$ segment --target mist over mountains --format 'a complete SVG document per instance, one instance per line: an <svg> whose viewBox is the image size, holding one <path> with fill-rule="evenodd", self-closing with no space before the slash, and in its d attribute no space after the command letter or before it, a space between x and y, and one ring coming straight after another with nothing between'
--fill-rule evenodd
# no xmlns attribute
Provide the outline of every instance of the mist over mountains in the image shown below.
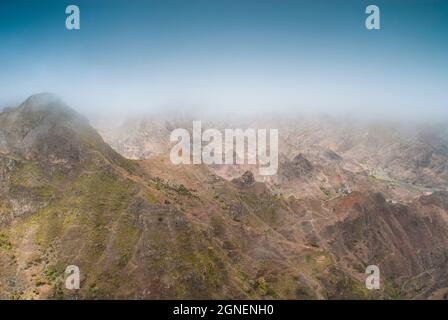
<svg viewBox="0 0 448 320"><path fill-rule="evenodd" d="M448 19L448 0L317 1L313 0L213 0L77 1L72 5L60 0L0 2L0 299L251 299L260 300L283 299L448 299ZM370 270L380 270L375 287L369 287ZM225 164L210 159L237 161L252 158L255 163ZM233 140L236 129L249 133ZM261 167L274 169L262 176ZM183 140L188 147L175 149ZM178 163L171 155L178 149ZM262 139L269 136L268 148Z"/></svg>
<svg viewBox="0 0 448 320"><path fill-rule="evenodd" d="M261 178L253 166L172 165L167 154L169 132L178 126L187 128L191 121L182 117L129 119L122 124L103 121L96 131L86 118L52 95L41 94L32 96L15 108L4 110L0 116L0 297L24 299L122 298L131 299L285 299L355 299L446 298L448 291L448 247L447 138L445 126L425 126L408 129L382 123L366 124L326 118L308 120L259 118L253 121L208 123L218 128L233 127L277 127L280 131L278 176ZM81 290L69 290L64 287L65 267L76 264L81 270ZM367 290L364 283L366 266L376 264L381 270L381 290Z"/></svg>

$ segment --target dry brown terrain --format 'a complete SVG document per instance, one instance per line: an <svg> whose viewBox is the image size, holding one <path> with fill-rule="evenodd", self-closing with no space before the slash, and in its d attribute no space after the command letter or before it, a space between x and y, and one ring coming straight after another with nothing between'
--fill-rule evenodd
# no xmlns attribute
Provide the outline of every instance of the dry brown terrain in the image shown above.
<svg viewBox="0 0 448 320"><path fill-rule="evenodd" d="M257 174L256 168L248 166L173 165L168 158L169 132L186 120L133 120L121 127L102 125L100 131L110 147L85 119L51 95L37 95L31 97L20 106L0 113L0 297L23 299L63 298L212 299L345 299L446 298L448 283L448 236L447 139L445 127L427 126L413 131L389 126L339 123L324 118L316 122L295 120L269 124L280 128L280 165L278 175L265 179ZM78 265L81 271L81 289L73 292L64 288L66 265ZM381 290L367 290L364 284L365 268L373 263L381 269Z"/></svg>

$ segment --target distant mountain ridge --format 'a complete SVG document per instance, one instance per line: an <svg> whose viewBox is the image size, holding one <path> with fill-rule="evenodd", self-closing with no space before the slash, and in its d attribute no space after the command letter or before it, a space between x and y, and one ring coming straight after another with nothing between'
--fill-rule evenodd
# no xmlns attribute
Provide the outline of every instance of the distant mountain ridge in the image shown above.
<svg viewBox="0 0 448 320"><path fill-rule="evenodd" d="M280 129L279 152L284 165L279 168L284 171L297 156L302 156L313 164L321 165L333 163L355 173L361 171L384 180L396 181L430 188L448 190L448 123L434 123L410 124L394 122L364 121L357 122L352 119L347 120L327 117L290 118L284 119L278 117L273 120L243 121L238 127L257 128L271 127ZM130 119L121 127L102 125L101 132L107 142L125 156L135 159L146 159L168 153L170 144L167 138L170 132L164 125L166 119ZM233 178L243 174L247 167L218 167L217 173L226 178ZM183 127L194 119L177 119L174 114L168 122L173 123L181 122ZM225 126L228 121L220 123L215 120L209 124L218 128Z"/></svg>

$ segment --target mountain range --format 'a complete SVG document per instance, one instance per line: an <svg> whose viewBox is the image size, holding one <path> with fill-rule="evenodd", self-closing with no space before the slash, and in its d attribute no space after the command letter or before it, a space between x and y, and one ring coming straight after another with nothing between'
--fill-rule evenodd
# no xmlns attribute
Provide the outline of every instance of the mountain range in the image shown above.
<svg viewBox="0 0 448 320"><path fill-rule="evenodd" d="M448 126L431 124L415 126L378 122L361 123L324 117L317 119L280 119L245 122L248 127L279 127L279 170L276 176L260 177L253 165L173 165L169 158L169 134L175 127L187 127L190 119L141 118L127 120L123 125L91 123L52 94L39 94L30 97L18 107L5 109L0 115L0 298L23 299L436 299L447 299L448 292ZM77 265L82 273L80 290L65 289L65 270L68 265ZM377 265L381 271L381 286L379 290L368 290L364 284L368 265ZM230 123L215 121L212 126L227 128Z"/></svg>

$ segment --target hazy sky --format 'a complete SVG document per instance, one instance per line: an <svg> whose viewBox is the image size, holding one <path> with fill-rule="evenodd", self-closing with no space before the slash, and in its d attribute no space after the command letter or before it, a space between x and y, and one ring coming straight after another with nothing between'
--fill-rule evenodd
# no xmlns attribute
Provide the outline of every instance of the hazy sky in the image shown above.
<svg viewBox="0 0 448 320"><path fill-rule="evenodd" d="M192 106L214 110L257 112L272 110L279 112L302 110L372 113L393 115L448 116L448 1L440 0L412 1L359 1L239 0L79 1L26 1L0 1L0 105L15 103L34 93L47 91L56 93L79 111L97 113L110 113L116 110L144 111L165 108L188 108ZM81 11L81 29L74 31L65 30L65 7L70 4L78 4ZM368 31L365 27L365 7L370 4L379 5L381 12L381 30Z"/></svg>

